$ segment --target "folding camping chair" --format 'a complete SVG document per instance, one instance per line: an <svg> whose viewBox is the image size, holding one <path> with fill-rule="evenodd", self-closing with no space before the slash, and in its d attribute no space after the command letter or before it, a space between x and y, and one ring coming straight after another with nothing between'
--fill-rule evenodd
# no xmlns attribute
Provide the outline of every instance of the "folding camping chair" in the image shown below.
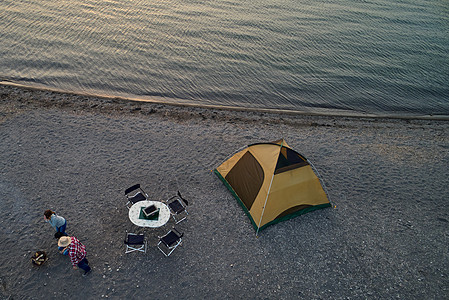
<svg viewBox="0 0 449 300"><path fill-rule="evenodd" d="M183 233L181 233L177 230L175 228L171 229L168 233L161 237L159 237L159 241L157 245L157 246L162 253L167 257L180 245L182 245L182 241Z"/></svg>
<svg viewBox="0 0 449 300"><path fill-rule="evenodd" d="M126 246L125 254L136 251L142 252L146 253L146 241L144 235L145 234L141 234L127 233L126 237L124 242Z"/></svg>
<svg viewBox="0 0 449 300"><path fill-rule="evenodd" d="M177 224L186 219L188 214L186 207L187 207L188 203L188 201L182 197L179 191L178 191L177 195L165 201L170 210L170 212L176 224Z"/></svg>
<svg viewBox="0 0 449 300"><path fill-rule="evenodd" d="M128 209L134 204L140 201L147 200L148 198L148 194L141 188L140 184L135 184L125 190L125 195L128 201L126 205Z"/></svg>

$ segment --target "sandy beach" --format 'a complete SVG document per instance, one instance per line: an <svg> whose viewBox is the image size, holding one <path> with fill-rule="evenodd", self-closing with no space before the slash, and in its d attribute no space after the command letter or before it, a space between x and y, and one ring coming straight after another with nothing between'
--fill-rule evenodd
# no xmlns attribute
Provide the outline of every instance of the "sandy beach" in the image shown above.
<svg viewBox="0 0 449 300"><path fill-rule="evenodd" d="M263 112L231 111L137 102L0 85L0 155L1 159L0 188L1 211L0 216L0 299L84 298L143 299L392 299L447 299L449 295L449 145L449 121L414 120L273 114ZM333 207L320 210L268 227L256 238L254 229L240 206L211 170L245 145L284 138L291 147L312 161L324 180ZM139 182L153 200L167 199L179 191L190 201L188 220L175 226L184 233L183 244L167 259L156 247L158 237L174 226L173 220L159 229L139 228L128 219L124 189ZM86 245L92 274L85 278L72 269L68 258L58 253L53 228L42 220L45 209L52 209L67 219L67 231ZM124 239L126 231L146 234L149 246L147 253L125 253ZM45 250L50 259L41 267L32 266L29 258L36 250Z"/></svg>

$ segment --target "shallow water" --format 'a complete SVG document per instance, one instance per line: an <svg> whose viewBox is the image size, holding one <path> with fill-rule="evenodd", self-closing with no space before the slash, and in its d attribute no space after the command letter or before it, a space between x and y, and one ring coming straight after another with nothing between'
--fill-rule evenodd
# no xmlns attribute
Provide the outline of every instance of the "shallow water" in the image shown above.
<svg viewBox="0 0 449 300"><path fill-rule="evenodd" d="M155 97L169 102L293 110L322 113L358 113L408 115L449 115L449 1L410 0L398 1L305 0L217 1L174 0L170 1L126 0L93 1L3 0L0 6L0 79L70 91L125 96L136 98Z"/></svg>

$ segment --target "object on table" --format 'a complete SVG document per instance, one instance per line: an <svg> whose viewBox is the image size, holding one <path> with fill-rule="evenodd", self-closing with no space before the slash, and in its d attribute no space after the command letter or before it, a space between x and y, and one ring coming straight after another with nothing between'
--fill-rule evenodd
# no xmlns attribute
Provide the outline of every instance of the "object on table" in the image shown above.
<svg viewBox="0 0 449 300"><path fill-rule="evenodd" d="M155 205L151 205L149 206L144 208L143 211L146 217L152 216L153 215L157 213L158 211L158 210Z"/></svg>

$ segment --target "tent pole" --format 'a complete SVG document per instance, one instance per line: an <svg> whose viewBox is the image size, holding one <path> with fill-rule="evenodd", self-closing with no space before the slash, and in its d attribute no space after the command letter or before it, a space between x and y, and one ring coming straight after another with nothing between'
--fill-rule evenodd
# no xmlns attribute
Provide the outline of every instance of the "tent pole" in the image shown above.
<svg viewBox="0 0 449 300"><path fill-rule="evenodd" d="M269 189L268 190L267 195L263 208L256 233L256 237L258 237L258 231L259 233L260 226L265 209L267 202L269 194L271 190L272 183L274 178L274 173L276 172L273 172L272 177L270 183ZM282 148L284 139L283 138L279 149L279 153L281 153L280 152ZM279 154L278 155L279 158ZM277 164L277 161L276 162Z"/></svg>
<svg viewBox="0 0 449 300"><path fill-rule="evenodd" d="M260 226L262 219L264 213L268 198L269 194L270 193L273 180L274 176L274 173L273 173L270 184L267 194L267 195L264 205L260 219L256 233L256 238L258 235L258 231L259 233Z"/></svg>
<svg viewBox="0 0 449 300"><path fill-rule="evenodd" d="M315 167L309 159L307 159L307 161L316 173L324 189L330 203L332 203L330 199L330 197L326 186L325 183L317 169Z"/></svg>

